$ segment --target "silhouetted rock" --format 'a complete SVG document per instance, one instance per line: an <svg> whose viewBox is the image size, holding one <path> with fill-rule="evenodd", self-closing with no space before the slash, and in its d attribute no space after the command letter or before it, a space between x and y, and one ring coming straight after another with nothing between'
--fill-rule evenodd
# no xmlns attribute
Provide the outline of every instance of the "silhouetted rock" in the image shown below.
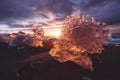
<svg viewBox="0 0 120 80"><path fill-rule="evenodd" d="M85 79L94 80L120 80L119 74L120 70L120 46L104 46L105 48L105 50L103 50L102 55L97 54L91 55L93 56L89 55L92 57L93 65L94 70L92 71L82 69L81 67L76 64L72 62L61 63L53 59L48 53L50 49L51 48L33 47L25 45L18 46L21 47L25 47L22 49L18 49L18 47L16 47L14 48L9 46L8 44L0 42L0 80L87 80Z"/></svg>
<svg viewBox="0 0 120 80"><path fill-rule="evenodd" d="M92 71L82 69L81 67L76 64L72 62L61 63L57 61L52 59L48 53L42 53L45 54L43 57L40 53L40 55L37 54L35 57L35 55L28 58L27 57L26 65L18 71L19 76L18 79L21 80L116 80L120 79L119 76L120 68L119 70L120 65L119 60L120 62L120 47L112 46L105 46L105 50L102 53L102 55L96 54L95 53L92 57L94 70ZM49 57L49 59L45 59L48 57ZM47 56L46 58L45 55Z"/></svg>
<svg viewBox="0 0 120 80"><path fill-rule="evenodd" d="M46 61L42 63L41 64L41 60L39 64L39 61L34 61L29 63L17 72L19 75L18 79L21 80L82 80L83 74L84 72L82 68L76 64L71 62L61 63L55 60L51 59L48 61Z"/></svg>

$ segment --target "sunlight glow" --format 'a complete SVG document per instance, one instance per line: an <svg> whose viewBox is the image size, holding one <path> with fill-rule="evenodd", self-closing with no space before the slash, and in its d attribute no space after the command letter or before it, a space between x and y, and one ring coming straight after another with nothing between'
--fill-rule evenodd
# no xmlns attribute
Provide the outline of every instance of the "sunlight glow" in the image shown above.
<svg viewBox="0 0 120 80"><path fill-rule="evenodd" d="M54 27L50 28L46 28L46 30L44 27L45 35L45 36L49 36L59 38L61 34L61 27L57 28L58 27Z"/></svg>
<svg viewBox="0 0 120 80"><path fill-rule="evenodd" d="M50 35L57 37L58 37L62 34L61 33L60 31L55 31L50 33L52 34Z"/></svg>

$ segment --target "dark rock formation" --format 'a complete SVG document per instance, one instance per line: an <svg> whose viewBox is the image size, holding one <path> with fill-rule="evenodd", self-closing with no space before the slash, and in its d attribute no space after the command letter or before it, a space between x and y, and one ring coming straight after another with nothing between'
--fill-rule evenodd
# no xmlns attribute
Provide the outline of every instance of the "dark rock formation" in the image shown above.
<svg viewBox="0 0 120 80"><path fill-rule="evenodd" d="M0 43L0 80L120 80L119 71L120 73L120 47L118 46L105 46L105 50L102 53L102 55L96 54L92 55L92 56L90 55L92 58L94 70L92 71L82 69L81 67L76 64L71 62L61 63L53 59L48 53L50 49L48 47L47 49L45 48L38 47L36 48L28 46L23 45L21 45L25 47L22 49L13 48L8 45L4 43Z"/></svg>

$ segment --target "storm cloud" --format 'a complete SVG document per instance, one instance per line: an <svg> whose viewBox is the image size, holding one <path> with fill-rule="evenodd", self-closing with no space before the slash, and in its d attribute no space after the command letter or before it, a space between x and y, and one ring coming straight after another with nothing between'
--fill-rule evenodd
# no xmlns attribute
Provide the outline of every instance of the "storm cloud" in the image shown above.
<svg viewBox="0 0 120 80"><path fill-rule="evenodd" d="M53 21L57 19L64 19L65 17L70 15L76 11L79 10L81 15L82 14L89 15L95 17L95 19L103 21L107 23L108 24L120 24L120 9L119 11L120 5L120 1L118 0L0 0L0 22L4 22L6 24L10 26L14 26L13 22L14 23L15 23L17 19L17 21L25 21L29 19L31 19L33 23L36 16L37 18L39 17L43 19L43 18L48 19L55 19L51 21ZM52 18L50 17L51 15L53 16ZM17 26L16 24L15 26Z"/></svg>

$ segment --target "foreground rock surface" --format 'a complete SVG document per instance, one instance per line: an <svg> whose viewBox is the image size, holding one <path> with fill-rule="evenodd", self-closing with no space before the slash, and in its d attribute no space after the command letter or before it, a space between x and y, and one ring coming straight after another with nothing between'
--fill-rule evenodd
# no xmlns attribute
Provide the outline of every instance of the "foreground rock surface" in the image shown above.
<svg viewBox="0 0 120 80"><path fill-rule="evenodd" d="M25 49L21 50L19 50L11 48L5 44L0 44L0 80L120 80L120 75L119 77L120 69L120 47L118 46L109 46L105 47L105 49L102 53L102 55L100 55L96 54L92 56L94 70L92 71L82 69L81 67L76 64L71 62L61 63L55 60L48 54L49 50L41 48L35 48L26 46ZM101 62L98 60L102 60Z"/></svg>
<svg viewBox="0 0 120 80"><path fill-rule="evenodd" d="M26 65L18 71L19 77L20 80L116 80L120 79L119 75L120 69L120 62L119 64L120 58L120 47L110 46L109 47L107 46L103 52L102 55L98 55L98 54L92 56L94 70L92 71L82 69L81 67L72 62L61 63L57 61L52 59L50 55L47 53L39 54L30 57L25 60L26 61Z"/></svg>
<svg viewBox="0 0 120 80"><path fill-rule="evenodd" d="M84 73L81 67L73 63L69 62L65 63L61 63L52 59L48 62L42 63L40 63L36 62L27 64L26 66L18 71L18 73L19 77L18 75L19 80L82 80L83 73Z"/></svg>

